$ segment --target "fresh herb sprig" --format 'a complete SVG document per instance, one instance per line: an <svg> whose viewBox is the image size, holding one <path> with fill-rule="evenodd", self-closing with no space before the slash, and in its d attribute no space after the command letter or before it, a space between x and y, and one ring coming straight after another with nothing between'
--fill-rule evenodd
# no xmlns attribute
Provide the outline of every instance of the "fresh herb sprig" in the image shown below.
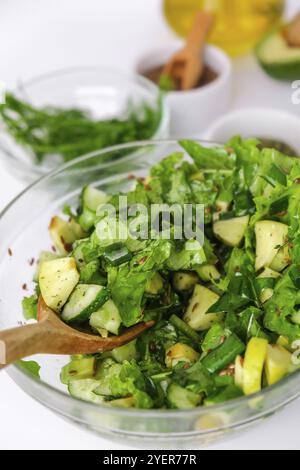
<svg viewBox="0 0 300 470"><path fill-rule="evenodd" d="M81 155L113 145L152 138L158 128L161 117L161 105L160 100L156 109L144 104L138 109L128 109L127 115L122 118L106 120L93 120L89 113L84 110L76 109L62 109L54 107L37 108L30 104L19 99L11 93L7 93L5 103L0 106L0 118L4 123L9 134L15 139L17 143L31 151L38 163L43 163L46 157L58 155L65 161L69 161Z"/></svg>

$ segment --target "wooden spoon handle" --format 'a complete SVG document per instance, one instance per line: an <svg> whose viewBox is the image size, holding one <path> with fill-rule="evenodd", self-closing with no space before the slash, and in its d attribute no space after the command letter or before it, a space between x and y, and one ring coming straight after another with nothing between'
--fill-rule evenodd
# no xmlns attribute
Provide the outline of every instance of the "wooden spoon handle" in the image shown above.
<svg viewBox="0 0 300 470"><path fill-rule="evenodd" d="M43 352L47 334L47 330L42 324L38 324L27 325L22 327L18 327L0 332L0 370L8 365L9 365L22 358Z"/></svg>
<svg viewBox="0 0 300 470"><path fill-rule="evenodd" d="M197 52L201 51L205 44L208 35L213 25L214 21L214 15L209 12L204 11L197 13L193 27L188 36L186 44L186 48Z"/></svg>
<svg viewBox="0 0 300 470"><path fill-rule="evenodd" d="M128 329L120 336L113 336L106 338L102 338L95 336L82 333L72 329L66 326L58 328L50 324L49 320L34 324L2 331L0 333L0 370L20 359L36 354L61 354L65 355L80 354L90 354L107 351L126 344L142 334L145 331L154 325L153 321L138 324L133 327Z"/></svg>

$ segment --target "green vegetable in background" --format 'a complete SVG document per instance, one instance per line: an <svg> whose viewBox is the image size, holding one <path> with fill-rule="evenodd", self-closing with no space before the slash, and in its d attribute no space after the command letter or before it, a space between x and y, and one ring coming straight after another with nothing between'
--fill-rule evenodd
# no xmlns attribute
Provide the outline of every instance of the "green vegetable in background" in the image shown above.
<svg viewBox="0 0 300 470"><path fill-rule="evenodd" d="M101 121L93 120L85 110L75 109L63 109L51 107L37 108L30 104L19 99L11 93L7 93L5 103L0 105L0 118L4 123L9 134L14 138L16 142L30 151L40 165L47 157L51 158L55 155L59 155L63 161L67 161L95 150L118 144L152 138L158 128L161 116L161 106L159 102L156 110L145 104L138 110L128 108L127 115L121 118Z"/></svg>

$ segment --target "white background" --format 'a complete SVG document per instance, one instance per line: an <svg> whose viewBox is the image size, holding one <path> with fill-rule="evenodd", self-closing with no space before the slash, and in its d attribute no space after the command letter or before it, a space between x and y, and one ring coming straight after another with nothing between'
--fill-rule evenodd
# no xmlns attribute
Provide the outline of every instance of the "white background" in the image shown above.
<svg viewBox="0 0 300 470"><path fill-rule="evenodd" d="M125 70L131 67L138 55L152 47L158 46L172 40L173 35L164 23L161 12L161 0L0 0L0 79L10 87L14 85L18 79L25 79L50 70L73 65L94 64L118 65ZM120 445L115 445L76 428L56 416L23 393L3 371L0 376L0 449L121 449ZM235 61L235 94L232 106L234 109L259 105L285 109L300 115L300 108L291 104L291 90L288 84L278 83L265 76L256 63L254 57L249 56ZM300 402L295 402L278 415L230 441L215 447L217 449L300 449L299 421L300 411ZM17 181L2 168L0 155L0 210L23 188L23 184ZM300 8L300 0L288 0L288 15Z"/></svg>

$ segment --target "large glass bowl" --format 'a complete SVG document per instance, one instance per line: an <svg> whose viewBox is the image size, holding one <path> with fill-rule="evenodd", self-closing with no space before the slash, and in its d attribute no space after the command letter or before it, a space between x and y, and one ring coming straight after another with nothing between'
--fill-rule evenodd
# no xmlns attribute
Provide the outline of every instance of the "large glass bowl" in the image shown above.
<svg viewBox="0 0 300 470"><path fill-rule="evenodd" d="M189 411L118 409L83 402L69 396L65 386L60 383L59 376L61 367L68 361L67 357L46 355L33 357L41 366L41 380L36 379L16 366L6 369L14 381L26 392L38 401L58 414L106 438L115 439L134 447L156 448L191 449L208 445L226 437L266 418L300 395L300 373L295 373L278 384L250 397L241 398L221 405L194 409ZM153 142L149 141L115 147L77 159L37 181L13 201L0 215L0 329L14 327L22 322L21 301L24 295L24 284L26 282L29 295L33 287L30 282L35 269L32 265L32 258L37 259L40 251L52 247L47 228L51 215L59 213L64 204L73 204L78 196L83 185L91 184L106 191L127 190L132 184L132 179L127 177L133 173L139 176L145 175L152 164L174 151L180 151L179 145L175 142ZM4 397L9 407L9 397ZM213 144L202 143L209 147Z"/></svg>
<svg viewBox="0 0 300 470"><path fill-rule="evenodd" d="M18 98L38 107L49 106L68 109L73 108L83 109L89 112L90 116L95 120L126 119L129 112L133 109L139 112L144 105L150 107L158 115L158 123L153 135L149 135L149 139L161 139L169 137L169 111L168 106L158 87L144 77L131 73L127 73L101 66L86 66L84 67L73 67L49 73L18 84L17 88L13 92ZM3 163L8 167L8 171L29 183L61 165L63 159L58 155L49 155L39 164L30 149L20 145L6 132L4 124L0 121L0 153ZM98 146L90 150L99 150Z"/></svg>

